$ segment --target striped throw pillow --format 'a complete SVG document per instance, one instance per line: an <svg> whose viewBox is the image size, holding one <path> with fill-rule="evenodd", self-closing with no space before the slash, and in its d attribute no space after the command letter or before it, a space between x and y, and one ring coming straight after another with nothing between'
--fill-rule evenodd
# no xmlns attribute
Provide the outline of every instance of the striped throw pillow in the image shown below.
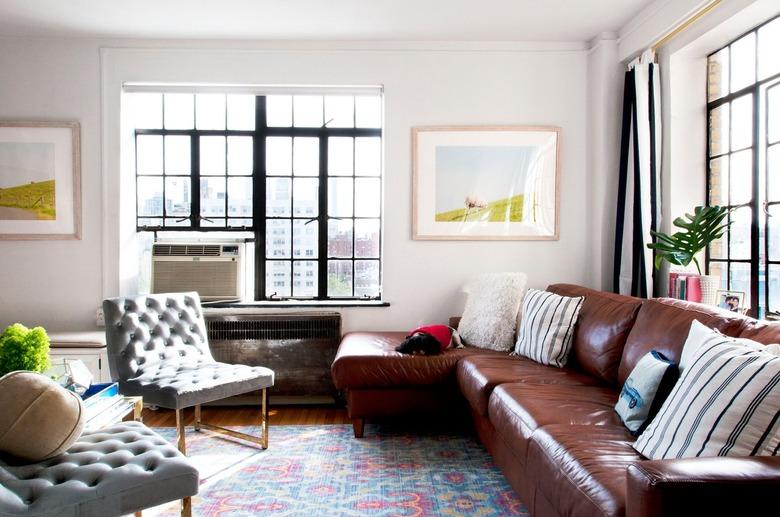
<svg viewBox="0 0 780 517"><path fill-rule="evenodd" d="M523 315L514 352L517 355L523 356L545 365L560 367L565 365L570 351L575 325L584 297L567 297L544 291L529 289L523 302L522 311Z"/></svg>
<svg viewBox="0 0 780 517"><path fill-rule="evenodd" d="M718 456L777 456L780 443L780 356L768 352L761 344L742 339L736 340L711 330L702 343L691 343L696 350L690 357L679 380L654 419L632 446L647 458L654 459Z"/></svg>

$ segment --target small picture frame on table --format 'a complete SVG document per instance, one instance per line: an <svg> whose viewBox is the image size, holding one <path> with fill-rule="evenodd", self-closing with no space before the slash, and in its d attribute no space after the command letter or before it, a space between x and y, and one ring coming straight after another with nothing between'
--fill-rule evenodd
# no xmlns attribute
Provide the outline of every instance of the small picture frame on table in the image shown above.
<svg viewBox="0 0 780 517"><path fill-rule="evenodd" d="M740 291L718 290L717 293L717 303L719 307L732 312L743 314L746 312L745 301L745 293Z"/></svg>

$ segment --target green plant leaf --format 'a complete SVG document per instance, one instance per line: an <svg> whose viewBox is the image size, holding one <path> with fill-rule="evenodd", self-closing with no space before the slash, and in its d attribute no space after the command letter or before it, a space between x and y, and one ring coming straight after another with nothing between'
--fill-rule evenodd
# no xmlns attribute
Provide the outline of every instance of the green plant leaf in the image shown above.
<svg viewBox="0 0 780 517"><path fill-rule="evenodd" d="M647 244L648 248L655 250L655 267L659 269L663 260L675 265L688 266L694 259L696 255L714 241L722 237L730 225L730 221L725 222L731 210L727 207L717 206L696 206L692 214L687 213L682 217L678 217L673 220L673 226L683 229L670 235L663 232L650 231L656 242Z"/></svg>

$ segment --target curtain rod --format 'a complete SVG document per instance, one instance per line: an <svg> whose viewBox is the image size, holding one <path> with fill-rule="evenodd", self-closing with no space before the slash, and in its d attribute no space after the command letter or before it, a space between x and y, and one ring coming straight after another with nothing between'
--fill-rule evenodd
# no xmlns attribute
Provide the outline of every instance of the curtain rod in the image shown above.
<svg viewBox="0 0 780 517"><path fill-rule="evenodd" d="M688 18L658 40L651 46L652 51L655 52L699 20L705 16L720 4L722 3L722 0L714 0L697 11Z"/></svg>

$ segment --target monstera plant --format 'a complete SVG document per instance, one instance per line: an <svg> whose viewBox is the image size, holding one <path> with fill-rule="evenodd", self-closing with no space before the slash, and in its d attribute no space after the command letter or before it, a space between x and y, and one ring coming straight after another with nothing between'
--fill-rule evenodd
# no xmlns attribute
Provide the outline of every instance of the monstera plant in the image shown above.
<svg viewBox="0 0 780 517"><path fill-rule="evenodd" d="M731 223L726 220L730 211L728 207L718 206L696 206L693 214L686 213L684 217L678 217L673 221L673 225L681 230L670 235L662 232L651 231L652 236L656 238L656 242L646 245L656 252L655 267L660 268L661 262L665 260L674 265L687 266L693 261L700 276L702 274L700 265L696 255L714 241L722 237Z"/></svg>

